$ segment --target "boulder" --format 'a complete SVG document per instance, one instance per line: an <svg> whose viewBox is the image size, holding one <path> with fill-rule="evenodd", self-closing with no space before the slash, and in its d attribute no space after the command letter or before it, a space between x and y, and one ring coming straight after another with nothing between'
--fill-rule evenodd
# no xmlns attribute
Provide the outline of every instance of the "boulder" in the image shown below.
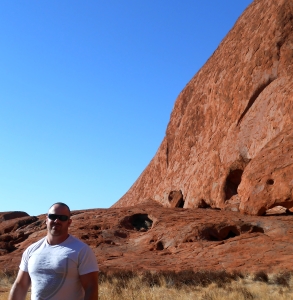
<svg viewBox="0 0 293 300"><path fill-rule="evenodd" d="M29 216L26 212L18 211L12 211L10 212L0 212L0 221L4 221L18 218L22 217Z"/></svg>

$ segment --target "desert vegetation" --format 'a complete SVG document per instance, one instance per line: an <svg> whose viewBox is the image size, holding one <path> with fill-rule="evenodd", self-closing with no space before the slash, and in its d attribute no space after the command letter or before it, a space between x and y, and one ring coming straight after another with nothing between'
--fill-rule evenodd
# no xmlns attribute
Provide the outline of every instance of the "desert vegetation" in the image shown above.
<svg viewBox="0 0 293 300"><path fill-rule="evenodd" d="M138 274L134 272L126 271L125 272L109 273L101 273L99 280L99 300L130 300L172 300L183 300L200 299L204 300L249 299L264 299L268 300L283 299L293 299L293 279L291 271L277 274L268 274L262 271L254 274L230 273L223 271L208 271L196 272L192 271L172 272L145 272ZM9 291L14 280L16 274L2 272L0 279L0 300L7 299ZM30 299L30 294L29 292L26 299Z"/></svg>

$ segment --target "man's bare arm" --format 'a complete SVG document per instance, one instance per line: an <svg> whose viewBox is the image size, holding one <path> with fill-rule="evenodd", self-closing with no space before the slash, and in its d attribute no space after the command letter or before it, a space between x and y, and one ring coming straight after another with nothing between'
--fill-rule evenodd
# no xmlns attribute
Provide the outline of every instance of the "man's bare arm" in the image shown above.
<svg viewBox="0 0 293 300"><path fill-rule="evenodd" d="M11 289L8 300L25 300L27 292L30 286L31 282L29 274L27 272L20 270L19 271L17 277Z"/></svg>
<svg viewBox="0 0 293 300"><path fill-rule="evenodd" d="M81 275L80 276L81 283L85 292L85 296L84 300L98 300L98 272L92 272L87 274Z"/></svg>

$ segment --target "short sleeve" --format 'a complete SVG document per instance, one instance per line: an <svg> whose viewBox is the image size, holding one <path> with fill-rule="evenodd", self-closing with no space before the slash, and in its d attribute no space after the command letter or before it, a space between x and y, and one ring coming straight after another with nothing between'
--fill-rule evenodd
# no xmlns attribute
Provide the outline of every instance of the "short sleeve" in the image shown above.
<svg viewBox="0 0 293 300"><path fill-rule="evenodd" d="M79 254L79 262L78 269L79 275L83 275L89 273L99 271L99 269L96 257L93 251L89 246L85 244L85 245L81 250Z"/></svg>
<svg viewBox="0 0 293 300"><path fill-rule="evenodd" d="M23 253L20 265L19 266L20 270L27 272L28 272L28 260L29 256L28 251L28 247Z"/></svg>

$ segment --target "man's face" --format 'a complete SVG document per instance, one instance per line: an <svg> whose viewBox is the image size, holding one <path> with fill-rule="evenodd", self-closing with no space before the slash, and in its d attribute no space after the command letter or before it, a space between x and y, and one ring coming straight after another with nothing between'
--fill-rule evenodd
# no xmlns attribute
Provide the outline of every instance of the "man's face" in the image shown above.
<svg viewBox="0 0 293 300"><path fill-rule="evenodd" d="M73 220L69 219L66 221L61 221L57 219L56 220L52 220L48 218L48 215L46 218L46 222L48 234L52 235L53 236L62 236L66 237L68 234L68 228L70 225L72 221ZM58 204L56 204L50 208L48 214L66 215L66 216L70 217L70 213L66 207Z"/></svg>

